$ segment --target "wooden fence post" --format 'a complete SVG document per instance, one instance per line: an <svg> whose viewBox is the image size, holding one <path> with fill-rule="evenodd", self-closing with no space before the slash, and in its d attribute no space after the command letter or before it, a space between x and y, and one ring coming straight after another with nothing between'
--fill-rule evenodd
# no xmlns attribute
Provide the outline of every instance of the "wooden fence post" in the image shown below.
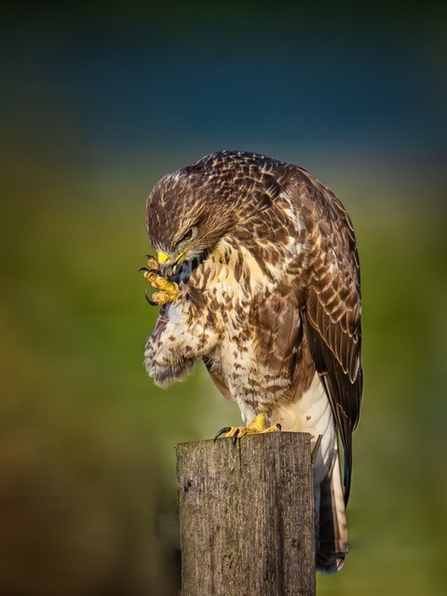
<svg viewBox="0 0 447 596"><path fill-rule="evenodd" d="M313 476L311 458L310 436L302 433L279 432L243 437L234 445L231 439L209 440L178 445L177 458L181 548L182 552L182 596L310 596L315 594L315 556Z"/></svg>

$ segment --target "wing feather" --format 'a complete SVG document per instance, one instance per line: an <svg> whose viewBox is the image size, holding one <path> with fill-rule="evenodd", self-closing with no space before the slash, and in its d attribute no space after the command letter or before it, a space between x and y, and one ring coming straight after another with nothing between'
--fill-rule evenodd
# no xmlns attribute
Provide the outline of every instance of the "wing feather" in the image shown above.
<svg viewBox="0 0 447 596"><path fill-rule="evenodd" d="M354 231L349 216L338 198L327 188L304 170L298 168L300 187L298 200L305 203L306 224L310 232L309 240L313 257L310 268L306 298L302 314L311 354L329 399L343 447L345 467L344 480L345 502L349 497L352 462L352 433L358 421L363 381L361 365L361 306L359 260Z"/></svg>

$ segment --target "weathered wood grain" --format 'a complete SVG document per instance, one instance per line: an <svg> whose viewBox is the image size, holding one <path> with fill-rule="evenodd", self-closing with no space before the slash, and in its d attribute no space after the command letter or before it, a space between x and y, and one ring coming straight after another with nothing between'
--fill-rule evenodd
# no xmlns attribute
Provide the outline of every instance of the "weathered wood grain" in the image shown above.
<svg viewBox="0 0 447 596"><path fill-rule="evenodd" d="M309 596L315 594L315 562L313 478L309 434L279 432L244 437L234 445L231 439L210 440L178 445L177 459L182 562L182 596Z"/></svg>

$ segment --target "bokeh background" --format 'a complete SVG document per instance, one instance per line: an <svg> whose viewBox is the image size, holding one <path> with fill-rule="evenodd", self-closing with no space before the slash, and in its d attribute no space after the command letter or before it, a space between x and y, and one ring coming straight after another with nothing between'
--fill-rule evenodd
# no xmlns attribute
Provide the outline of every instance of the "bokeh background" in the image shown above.
<svg viewBox="0 0 447 596"><path fill-rule="evenodd" d="M296 2L167 2L154 5L136 0L80 3L67 0L63 3L12 3L2 11L1 139L0 444L0 594L8 596L175 595L178 587L178 542L175 501L175 444L210 437L220 426L240 420L236 408L219 397L200 366L185 384L163 391L156 389L142 368L142 350L157 313L144 300L145 283L138 271L149 248L144 229L144 200L159 177L220 148L252 150L302 165L331 187L349 209L357 232L363 273L365 390L361 423L355 434L355 465L350 506L351 553L341 574L318 580L319 595L444 595L447 550L447 275L447 205L446 186L447 94L446 9L444 3L318 3L312 7Z"/></svg>

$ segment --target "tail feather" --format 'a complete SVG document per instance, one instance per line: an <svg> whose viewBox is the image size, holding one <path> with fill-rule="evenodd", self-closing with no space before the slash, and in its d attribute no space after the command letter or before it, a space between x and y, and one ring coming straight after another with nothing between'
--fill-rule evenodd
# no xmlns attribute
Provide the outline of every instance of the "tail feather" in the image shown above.
<svg viewBox="0 0 447 596"><path fill-rule="evenodd" d="M338 455L332 465L332 468L316 490L316 566L318 571L324 574L331 574L340 570L343 566L345 557L348 552L348 535L343 490Z"/></svg>

